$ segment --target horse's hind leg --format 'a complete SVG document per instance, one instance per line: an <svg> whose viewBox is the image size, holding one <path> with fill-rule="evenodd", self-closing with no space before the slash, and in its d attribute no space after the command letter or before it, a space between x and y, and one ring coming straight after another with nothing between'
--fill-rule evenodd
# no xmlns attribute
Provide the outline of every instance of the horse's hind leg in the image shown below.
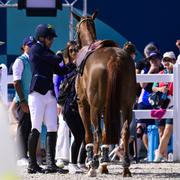
<svg viewBox="0 0 180 180"><path fill-rule="evenodd" d="M106 137L107 133L106 135L106 130L105 130L106 128L104 127L102 135L102 141L101 152L101 156L99 169L98 169L100 173L104 174L108 174L109 172L107 167L108 163L109 161L110 163L109 156L109 145L107 145Z"/></svg>
<svg viewBox="0 0 180 180"><path fill-rule="evenodd" d="M89 176L93 177L96 176L96 171L94 166L93 151L94 147L93 140L93 135L91 129L90 111L90 108L88 104L83 105L79 104L79 112L81 116L82 120L85 130L85 134L86 148L87 153L86 166L89 168L88 175Z"/></svg>
<svg viewBox="0 0 180 180"><path fill-rule="evenodd" d="M99 172L103 174L108 174L109 172L107 167L109 160L109 146L107 144L103 144L101 147L101 157L100 161Z"/></svg>
<svg viewBox="0 0 180 180"><path fill-rule="evenodd" d="M90 115L93 124L94 130L93 135L94 133L94 154L97 155L98 155L99 151L99 147L101 132L100 126L101 114L102 113L98 112L97 108L93 107L91 107L91 117Z"/></svg>
<svg viewBox="0 0 180 180"><path fill-rule="evenodd" d="M127 111L123 111L122 117L123 115L123 120L125 120L122 131L122 139L124 146L124 150L123 165L123 177L130 177L131 175L131 173L129 169L130 164L129 153L129 137L130 135L129 126L132 116L132 111L129 110L129 108L126 109L128 109Z"/></svg>
<svg viewBox="0 0 180 180"><path fill-rule="evenodd" d="M91 104L91 115L90 115L94 129L94 133L93 131L94 137L94 151L93 164L94 168L96 168L97 169L99 165L99 147L101 132L99 121L101 120L101 113L99 109L94 105L93 107Z"/></svg>
<svg viewBox="0 0 180 180"><path fill-rule="evenodd" d="M84 105L79 103L79 112L81 116L82 121L85 129L85 140L86 144L87 158L87 162L91 162L93 158L93 136L91 130L90 112L90 108L89 105Z"/></svg>

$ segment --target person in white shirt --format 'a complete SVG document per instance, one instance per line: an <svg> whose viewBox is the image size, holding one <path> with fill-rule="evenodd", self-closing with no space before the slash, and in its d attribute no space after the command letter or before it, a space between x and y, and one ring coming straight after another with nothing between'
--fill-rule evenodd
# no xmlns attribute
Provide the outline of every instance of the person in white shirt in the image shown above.
<svg viewBox="0 0 180 180"><path fill-rule="evenodd" d="M28 102L29 87L30 85L32 75L29 61L29 57L28 53L30 49L30 48L36 41L31 35L23 40L22 48L23 54L18 57L17 58L14 63L12 68L13 72L13 79L14 85L16 92L15 99L14 99L17 104L17 109L19 124L18 122L17 133L17 144L19 148L18 153L18 159L17 165L27 165L28 161L27 162L28 154L27 156L28 150L28 139L31 129L31 123Z"/></svg>

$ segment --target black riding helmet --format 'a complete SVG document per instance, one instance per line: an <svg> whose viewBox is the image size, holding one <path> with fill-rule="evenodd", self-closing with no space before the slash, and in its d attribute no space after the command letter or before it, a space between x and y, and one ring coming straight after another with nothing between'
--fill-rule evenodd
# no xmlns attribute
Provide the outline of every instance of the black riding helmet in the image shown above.
<svg viewBox="0 0 180 180"><path fill-rule="evenodd" d="M35 32L35 37L38 41L39 37L57 37L57 35L53 26L49 24L40 24L36 27Z"/></svg>

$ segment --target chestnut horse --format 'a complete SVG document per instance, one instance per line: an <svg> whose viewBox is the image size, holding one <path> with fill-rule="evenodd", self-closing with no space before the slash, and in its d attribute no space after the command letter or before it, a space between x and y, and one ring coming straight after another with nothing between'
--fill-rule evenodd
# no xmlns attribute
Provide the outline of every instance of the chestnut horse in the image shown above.
<svg viewBox="0 0 180 180"><path fill-rule="evenodd" d="M89 172L90 176L96 176L95 169L96 165L97 157L99 150L100 137L99 134L99 122L103 115L104 123L104 127L102 135L102 158L100 162L105 167L101 172L108 173L107 167L108 157L108 144L118 144L122 127L123 125L122 139L124 146L123 176L132 176L129 170L130 162L128 154L129 127L132 117L132 111L135 100L136 92L136 78L134 61L132 59L126 52L118 47L112 42L109 46L107 45L100 47L88 56L84 67L83 74L77 76L76 81L76 90L78 98L78 102L79 112L85 128L85 135L87 155L88 162L91 162L91 168ZM77 30L78 40L81 47L89 46L96 41L96 34L94 20L97 14L96 12L91 16L82 17L74 13L72 14L77 20ZM92 126L93 124L94 131L92 131Z"/></svg>

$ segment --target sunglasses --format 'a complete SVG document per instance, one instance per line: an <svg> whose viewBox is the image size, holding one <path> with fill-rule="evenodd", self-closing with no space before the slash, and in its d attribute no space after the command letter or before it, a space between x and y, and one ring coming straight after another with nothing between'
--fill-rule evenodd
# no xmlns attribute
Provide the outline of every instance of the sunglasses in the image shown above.
<svg viewBox="0 0 180 180"><path fill-rule="evenodd" d="M69 51L70 53L74 52L78 52L78 49L76 48L70 48Z"/></svg>

